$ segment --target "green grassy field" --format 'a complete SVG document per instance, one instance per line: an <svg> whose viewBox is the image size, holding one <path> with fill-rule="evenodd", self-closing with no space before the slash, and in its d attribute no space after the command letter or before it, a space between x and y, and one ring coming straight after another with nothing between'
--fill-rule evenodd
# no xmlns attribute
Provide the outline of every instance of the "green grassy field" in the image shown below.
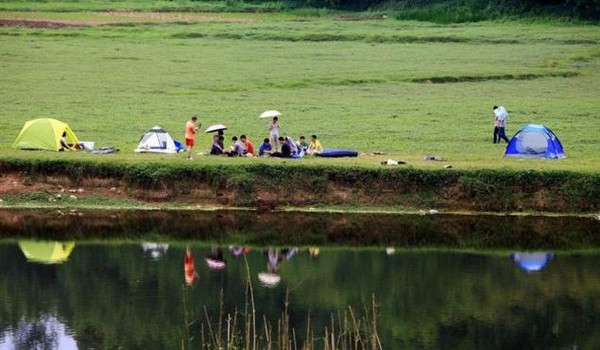
<svg viewBox="0 0 600 350"><path fill-rule="evenodd" d="M176 138L183 139L183 126L191 114L197 113L204 127L221 122L229 126L228 136L246 133L256 144L267 135L267 121L256 118L264 109L280 109L283 133L293 136L318 134L325 147L355 148L367 154L357 159L304 159L293 164L331 164L376 166L381 159L401 158L418 167L442 167L422 160L425 154L444 155L454 167L469 168L559 169L592 172L600 171L600 118L600 27L595 25L516 21L442 25L385 18L354 21L345 14L312 16L310 12L262 14L226 13L173 13L85 12L83 8L53 13L52 3L2 2L0 20L44 20L84 26L55 29L0 26L0 90L0 158L91 158L110 161L141 162L152 160L183 162L185 156L140 155L132 153L143 132L156 124L165 128ZM543 123L555 131L564 145L568 158L560 161L503 159L503 145L492 145L492 105L506 105L511 115L508 125L509 138L522 124ZM117 146L122 150L118 156L98 157L86 154L17 151L10 147L25 121L40 117L53 117L69 123L81 140L95 141L97 146ZM228 164L255 162L279 162L271 159L232 159L196 157L197 162ZM200 134L198 151L208 151L210 135ZM367 155L375 151L387 152L384 156Z"/></svg>

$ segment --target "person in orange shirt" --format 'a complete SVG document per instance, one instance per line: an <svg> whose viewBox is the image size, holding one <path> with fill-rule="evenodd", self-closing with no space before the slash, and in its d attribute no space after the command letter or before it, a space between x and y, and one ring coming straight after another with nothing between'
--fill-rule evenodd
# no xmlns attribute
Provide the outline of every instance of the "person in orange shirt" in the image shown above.
<svg viewBox="0 0 600 350"><path fill-rule="evenodd" d="M245 136L247 135L241 135L240 138L241 142L243 143L246 150L246 155L249 156L254 156L254 153L255 151L253 143Z"/></svg>
<svg viewBox="0 0 600 350"><path fill-rule="evenodd" d="M193 160L192 155L192 150L194 146L195 142L196 132L201 124L197 124L197 116L195 115L186 123L185 134L186 143L187 151L187 160Z"/></svg>

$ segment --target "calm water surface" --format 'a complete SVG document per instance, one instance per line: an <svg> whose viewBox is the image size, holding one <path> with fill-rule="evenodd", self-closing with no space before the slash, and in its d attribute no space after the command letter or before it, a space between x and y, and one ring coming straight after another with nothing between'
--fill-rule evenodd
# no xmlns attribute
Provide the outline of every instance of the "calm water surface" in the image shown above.
<svg viewBox="0 0 600 350"><path fill-rule="evenodd" d="M245 287L249 270L258 316L276 326L289 290L290 322L301 346L309 318L317 339L332 319L352 307L359 316L375 295L379 308L379 335L384 349L600 349L600 251L573 252L567 249L599 246L598 221L572 218L511 218L376 216L301 214L136 212L118 213L73 213L0 211L0 349L181 349L185 339L191 338L192 348L200 349L200 325L208 314L213 320L217 317L221 298L226 313L244 309L246 298Z"/></svg>
<svg viewBox="0 0 600 350"><path fill-rule="evenodd" d="M290 320L298 334L303 334L309 309L314 329L324 329L331 315L352 305L360 310L369 303L374 292L381 308L379 315L380 335L384 349L600 349L600 255L553 254L545 252L537 254L479 254L455 252L370 249L335 249L307 247L232 249L224 247L221 254L215 247L149 242L134 244L91 244L87 243L19 241L0 244L3 271L0 278L0 349L19 349L178 349L184 336L186 306L189 321L204 321L204 306L212 316L217 314L221 290L226 310L244 307L246 272L245 256L250 270L258 312L275 323L281 312L286 290L290 290Z"/></svg>

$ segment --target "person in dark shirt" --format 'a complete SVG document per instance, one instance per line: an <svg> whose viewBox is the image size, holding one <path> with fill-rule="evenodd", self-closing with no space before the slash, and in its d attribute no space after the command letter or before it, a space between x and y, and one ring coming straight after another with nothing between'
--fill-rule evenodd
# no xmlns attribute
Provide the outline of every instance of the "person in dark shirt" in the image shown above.
<svg viewBox="0 0 600 350"><path fill-rule="evenodd" d="M213 142L211 146L211 150L210 154L213 155L220 155L224 154L224 151L222 146L219 142L220 136L218 135L214 135L213 140Z"/></svg>
<svg viewBox="0 0 600 350"><path fill-rule="evenodd" d="M280 136L278 140L281 145L281 151L272 153L271 156L275 157L284 158L290 158L291 156L291 148L288 140Z"/></svg>

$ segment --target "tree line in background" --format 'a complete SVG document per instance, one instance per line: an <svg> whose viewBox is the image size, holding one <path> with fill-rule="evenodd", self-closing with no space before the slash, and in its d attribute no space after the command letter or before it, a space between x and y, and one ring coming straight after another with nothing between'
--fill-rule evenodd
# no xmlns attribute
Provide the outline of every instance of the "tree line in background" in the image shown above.
<svg viewBox="0 0 600 350"><path fill-rule="evenodd" d="M424 20L439 22L466 22L490 19L506 16L561 17L583 20L600 20L600 1L596 0L282 0L292 7L324 8L342 10L356 10L360 11L381 9L398 11L397 18L404 19ZM244 0L249 3L272 2L268 0Z"/></svg>

